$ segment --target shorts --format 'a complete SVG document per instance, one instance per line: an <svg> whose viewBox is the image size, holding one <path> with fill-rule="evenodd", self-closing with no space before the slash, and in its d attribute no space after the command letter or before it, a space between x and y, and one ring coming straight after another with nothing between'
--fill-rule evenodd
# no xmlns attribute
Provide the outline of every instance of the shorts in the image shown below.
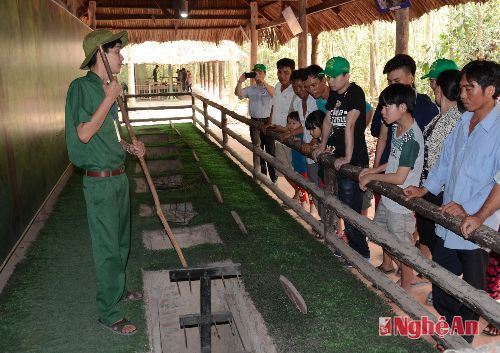
<svg viewBox="0 0 500 353"><path fill-rule="evenodd" d="M393 212L387 209L387 207L381 202L379 204L375 215L374 222L396 236L400 241L406 242L413 243L413 235L415 228L415 218L413 213L405 213L405 214Z"/></svg>

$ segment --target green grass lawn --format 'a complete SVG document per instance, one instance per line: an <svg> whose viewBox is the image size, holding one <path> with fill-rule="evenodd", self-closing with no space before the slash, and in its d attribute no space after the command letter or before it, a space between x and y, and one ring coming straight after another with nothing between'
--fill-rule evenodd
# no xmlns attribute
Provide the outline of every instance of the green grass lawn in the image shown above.
<svg viewBox="0 0 500 353"><path fill-rule="evenodd" d="M378 337L378 317L394 315L388 306L341 265L326 247L312 238L301 225L289 215L214 145L205 139L192 124L176 124L180 137L167 125L158 130L171 136L170 142L176 145L182 162L185 188L173 191L159 191L162 203L191 201L198 215L191 221L189 226L213 222L224 244L208 244L183 250L190 266L225 260L241 263L243 281L248 292L264 319L279 352L384 352L430 352L433 348L423 340L414 341L400 337ZM138 325L139 333L130 337L114 335L97 324L95 304L95 278L83 196L81 175L74 175L69 181L37 240L28 251L26 260L20 263L0 297L0 352L91 352L116 353L149 351L142 302L126 303L127 317ZM134 290L142 285L141 270L169 269L181 267L174 250L152 251L144 249L141 238L141 230L162 228L156 217L144 218L137 216L140 203L154 204L149 193L137 194L131 192L132 220L132 247L128 270L128 287ZM286 275L303 295L310 312L303 316L286 297L278 280L280 274ZM217 204L211 187L204 182L199 169L200 164L205 169L212 182L218 185L225 203ZM229 213L236 209L251 236L243 236ZM128 176L134 175L135 160L128 159ZM195 162L189 146L195 149L201 163Z"/></svg>

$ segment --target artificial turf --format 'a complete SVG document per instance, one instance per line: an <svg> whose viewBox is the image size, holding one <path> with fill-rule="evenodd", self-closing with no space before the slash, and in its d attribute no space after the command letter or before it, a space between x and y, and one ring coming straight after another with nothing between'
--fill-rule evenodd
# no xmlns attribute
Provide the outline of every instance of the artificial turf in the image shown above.
<svg viewBox="0 0 500 353"><path fill-rule="evenodd" d="M161 201L165 203L190 201L198 214L188 226L209 223L214 224L224 244L206 244L182 250L190 266L225 260L241 263L242 279L249 294L262 316L279 352L305 352L309 353L342 352L428 352L433 349L427 342L399 337L378 337L378 317L394 315L387 305L338 262L324 245L314 240L299 223L289 215L226 156L191 124L177 124L176 128L182 133L180 138L169 126L160 126L154 131L170 135L168 143L176 145L183 167L184 189L159 191ZM29 250L26 259L19 264L0 297L0 352L91 352L116 353L149 351L142 302L124 303L128 318L138 326L139 333L130 337L114 335L97 324L95 304L95 278L83 196L81 175L73 175L67 184L38 238ZM173 250L152 251L144 249L141 238L142 229L161 229L161 223L155 217L145 218L137 216L140 203L154 204L149 193L137 194L131 192L132 224L132 244L128 270L128 287L133 290L142 286L142 270L176 269L181 266ZM308 315L301 314L286 297L278 280L280 274L285 275L300 291L308 306ZM224 204L217 204L211 187L203 181L199 168L201 164L213 183L217 184L224 199ZM238 212L250 235L243 236L229 213L232 209ZM127 164L128 176L134 175L135 160L129 158ZM195 150L200 159L199 163L194 160L191 149ZM151 130L137 128L139 133Z"/></svg>

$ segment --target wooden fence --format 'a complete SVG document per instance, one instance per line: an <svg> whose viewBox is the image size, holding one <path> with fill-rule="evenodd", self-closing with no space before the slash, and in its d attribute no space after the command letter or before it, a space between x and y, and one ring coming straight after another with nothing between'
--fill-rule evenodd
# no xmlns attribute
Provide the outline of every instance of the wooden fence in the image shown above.
<svg viewBox="0 0 500 353"><path fill-rule="evenodd" d="M366 217L359 214L336 198L336 172L333 167L335 159L331 154L322 154L319 158L319 163L325 167L325 188L321 189L315 184L289 168L279 160L265 152L228 128L227 119L229 117L258 129L261 124L238 114L193 92L191 105L193 125L199 124L207 138L211 137L227 152L252 174L254 179L263 183L315 230L325 237L327 246L338 251L358 270L361 275L370 281L390 298L405 312L414 319L420 319L423 315L437 323L437 318L422 305L384 274L373 266L336 236L337 217L341 217L356 228L373 242L381 246L399 260L407 264L490 322L500 328L500 304L488 296L486 292L474 288L460 278L423 256L412 244L399 242L393 235ZM304 188L324 205L326 210L323 222L318 221L256 169L256 166L245 161L228 143L229 136L252 152L255 160L260 157L270 164L291 180ZM445 216L438 211L436 206L422 199L406 201L400 187L380 182L372 182L367 185L375 191L459 234L460 217ZM500 253L500 234L488 227L482 226L468 238L485 249ZM460 349L472 347L460 336L449 334L442 337L436 334L434 339L448 348ZM350 165L344 165L339 172L357 181L361 168ZM286 145L302 153L301 142L285 141ZM208 115L208 106L217 109L220 113L220 120ZM222 138L210 128L211 124L222 130ZM267 132L271 137L279 138L275 132ZM167 120L186 119L186 117L176 117ZM201 108L197 105L197 101L201 102Z"/></svg>

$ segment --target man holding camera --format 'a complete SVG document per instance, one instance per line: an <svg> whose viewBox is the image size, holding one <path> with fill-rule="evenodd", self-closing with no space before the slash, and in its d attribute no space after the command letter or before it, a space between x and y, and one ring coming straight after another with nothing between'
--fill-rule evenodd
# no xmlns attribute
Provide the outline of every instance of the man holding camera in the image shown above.
<svg viewBox="0 0 500 353"><path fill-rule="evenodd" d="M240 99L249 98L249 114L252 120L265 123L269 117L271 112L272 98L274 94L274 88L265 81L265 78L267 69L265 65L261 64L256 64L250 73L243 73L238 80L234 93ZM272 146L274 146L274 142L272 138L265 135L258 129L250 127L250 135L253 146L259 146L268 153L272 154ZM263 175L267 175L267 169L266 162L262 159L254 158L254 165L259 166ZM248 78L254 78L255 84L242 88L242 83ZM269 176L274 183L277 178L274 168L269 167Z"/></svg>

